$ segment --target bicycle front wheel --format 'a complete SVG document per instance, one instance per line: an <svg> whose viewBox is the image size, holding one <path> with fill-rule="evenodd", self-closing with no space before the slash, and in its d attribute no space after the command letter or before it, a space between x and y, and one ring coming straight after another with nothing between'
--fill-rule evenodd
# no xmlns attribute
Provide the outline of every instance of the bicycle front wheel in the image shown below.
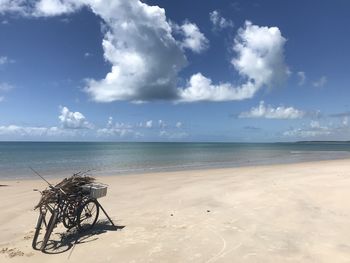
<svg viewBox="0 0 350 263"><path fill-rule="evenodd" d="M45 234L47 230L48 224L48 222L52 214L50 213L46 207L40 207L39 211L39 215L35 229L35 230L32 242L32 248L36 250L40 250L41 244L40 246L38 245L44 241Z"/></svg>
<svg viewBox="0 0 350 263"><path fill-rule="evenodd" d="M44 216L41 212L39 215L39 216L35 230L35 231L32 243L32 248L36 250L40 250L37 247L38 239L41 231L43 227L44 229L45 227L44 220Z"/></svg>
<svg viewBox="0 0 350 263"><path fill-rule="evenodd" d="M50 220L48 224L44 238L40 249L43 253L44 252L48 241L55 226L56 226L58 214L57 211L53 211L53 213L50 218Z"/></svg>
<svg viewBox="0 0 350 263"><path fill-rule="evenodd" d="M77 224L78 222L78 230L83 231L91 229L95 224L98 218L99 214L99 207L98 202L94 199L90 199L85 202L82 205L79 210Z"/></svg>

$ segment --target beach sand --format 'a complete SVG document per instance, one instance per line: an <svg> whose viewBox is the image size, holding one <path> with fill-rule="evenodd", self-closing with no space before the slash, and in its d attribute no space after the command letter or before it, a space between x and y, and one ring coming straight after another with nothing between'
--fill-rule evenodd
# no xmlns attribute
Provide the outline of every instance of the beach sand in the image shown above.
<svg viewBox="0 0 350 263"><path fill-rule="evenodd" d="M100 212L101 221L96 227L94 233L65 235L61 241L62 227L56 228L52 238L60 247L45 254L31 249L31 242L38 214L33 208L40 196L33 188L45 189L45 183L39 180L1 181L0 193L0 262L176 262L346 262L350 262L350 160L336 160L293 164L174 172L120 176L98 177L99 181L109 184L108 195L99 200L119 228L115 231L105 220L105 216Z"/></svg>

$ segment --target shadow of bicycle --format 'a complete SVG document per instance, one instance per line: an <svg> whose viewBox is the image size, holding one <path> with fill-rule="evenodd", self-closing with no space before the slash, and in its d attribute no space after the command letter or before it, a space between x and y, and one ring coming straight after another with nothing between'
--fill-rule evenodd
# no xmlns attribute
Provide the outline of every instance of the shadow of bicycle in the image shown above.
<svg viewBox="0 0 350 263"><path fill-rule="evenodd" d="M107 232L108 231L116 231L121 230L126 226L116 226L110 225L108 220L101 220L95 224L95 225L91 230L87 230L82 232L77 231L76 229L72 229L66 232L62 233L55 233L54 237L58 236L60 237L55 239L51 238L48 242L45 249L44 253L49 254L58 254L66 252L74 249L75 245L91 242L97 240L99 235ZM72 254L72 250L70 254Z"/></svg>

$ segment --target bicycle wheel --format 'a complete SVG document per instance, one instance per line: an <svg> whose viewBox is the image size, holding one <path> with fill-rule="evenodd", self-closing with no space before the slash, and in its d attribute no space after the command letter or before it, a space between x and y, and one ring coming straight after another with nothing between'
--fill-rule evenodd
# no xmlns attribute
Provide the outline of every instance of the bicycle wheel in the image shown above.
<svg viewBox="0 0 350 263"><path fill-rule="evenodd" d="M48 211L46 207L40 207L39 211L39 215L37 223L35 228L35 232L33 238L32 245L33 249L38 250L40 249L37 247L38 243L42 242L45 235L48 224L47 223L49 214L46 212Z"/></svg>
<svg viewBox="0 0 350 263"><path fill-rule="evenodd" d="M77 221L79 231L83 231L91 229L95 224L98 218L99 214L99 206L96 200L94 199L90 199L85 202L82 205L79 210L78 215L78 219Z"/></svg>
<svg viewBox="0 0 350 263"><path fill-rule="evenodd" d="M44 251L51 234L56 224L58 214L57 211L53 211L53 213L50 218L49 223L47 227L45 235L40 249L42 252Z"/></svg>
<svg viewBox="0 0 350 263"><path fill-rule="evenodd" d="M65 208L63 213L63 217L62 222L64 226L68 229L70 229L77 225L77 213L76 204L70 203Z"/></svg>
<svg viewBox="0 0 350 263"><path fill-rule="evenodd" d="M35 230L35 231L32 243L32 248L36 250L38 250L37 245L38 238L40 234L41 229L44 223L43 214L40 212L39 216Z"/></svg>

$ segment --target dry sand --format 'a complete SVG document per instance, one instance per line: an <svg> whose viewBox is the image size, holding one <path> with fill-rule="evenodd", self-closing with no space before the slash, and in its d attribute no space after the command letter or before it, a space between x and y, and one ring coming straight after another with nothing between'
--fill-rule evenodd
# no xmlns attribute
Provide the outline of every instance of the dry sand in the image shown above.
<svg viewBox="0 0 350 263"><path fill-rule="evenodd" d="M0 193L0 262L169 262L350 262L350 160L338 160L306 163L226 169L206 170L106 177L98 178L109 185L108 195L100 200L117 225L125 227L116 231L103 222L104 216L100 214L101 223L96 227L94 235L65 235L61 241L62 228L56 228L52 238L60 248L48 252L53 254L45 254L31 249L31 241L38 212L32 210L39 198L39 194L31 190L35 188L44 188L45 184L39 180L1 181Z"/></svg>

